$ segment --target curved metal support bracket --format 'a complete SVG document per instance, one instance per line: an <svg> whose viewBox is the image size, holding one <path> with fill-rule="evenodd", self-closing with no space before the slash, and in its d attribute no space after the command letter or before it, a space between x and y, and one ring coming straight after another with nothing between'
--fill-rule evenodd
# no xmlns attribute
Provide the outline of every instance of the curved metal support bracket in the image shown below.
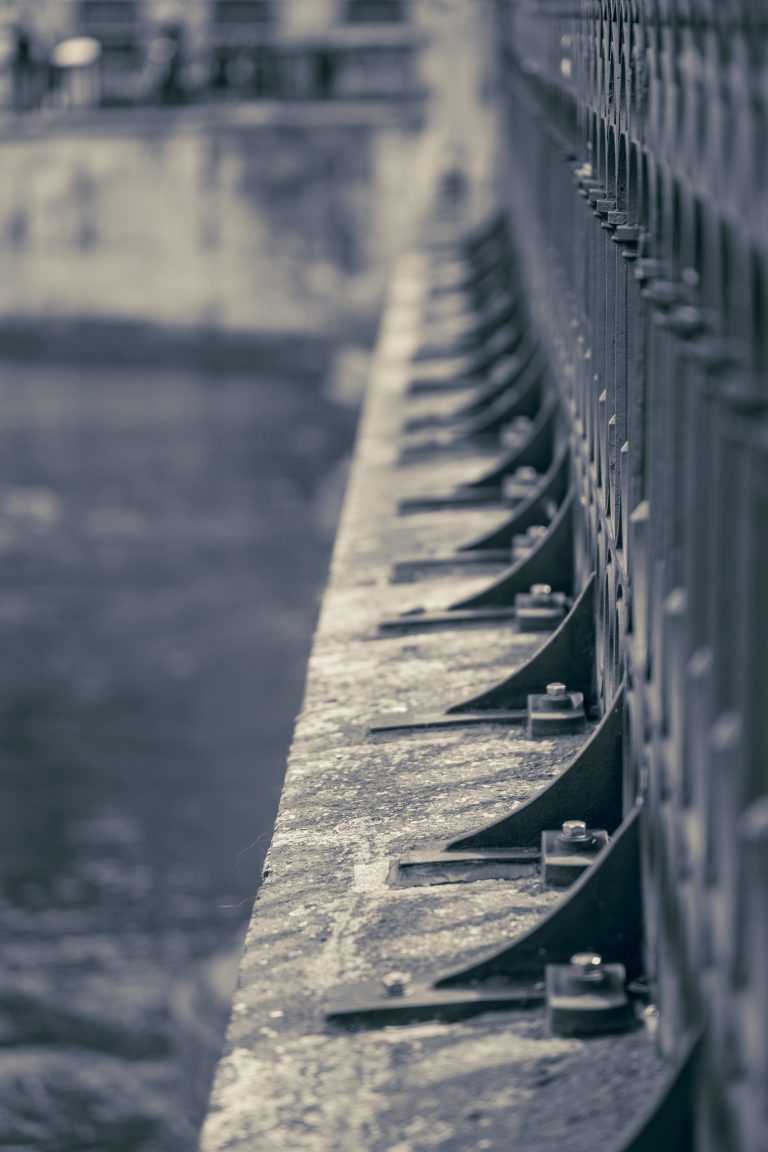
<svg viewBox="0 0 768 1152"><path fill-rule="evenodd" d="M538 652L520 668L498 684L475 697L455 704L445 710L432 713L404 712L378 716L369 723L369 733L380 733L411 729L417 730L497 724L508 726L526 722L528 715L528 696L541 691L552 681L564 681L572 692L583 692L586 708L590 709L598 703L595 681L595 637L594 626L596 577L593 573L565 619Z"/></svg>
<svg viewBox="0 0 768 1152"><path fill-rule="evenodd" d="M499 847L507 845L538 847L542 830L559 827L566 819L582 819L591 827L600 827L612 832L622 821L622 759L624 688L623 683L602 720L568 766L540 793L511 814L475 831L447 842L445 851L464 850L482 847Z"/></svg>
<svg viewBox="0 0 768 1152"><path fill-rule="evenodd" d="M559 398L556 393L550 392L541 404L526 441L521 447L510 450L495 465L476 480L470 482L465 486L476 489L499 488L505 478L521 467L532 467L543 473L551 466L557 419L559 412Z"/></svg>
<svg viewBox="0 0 768 1152"><path fill-rule="evenodd" d="M595 661L596 656L595 633L595 595L596 577L593 572L565 620L536 654L519 669L498 684L474 697L451 706L447 711L451 714L488 709L508 708L512 709L526 707L529 694L540 691L549 683L555 681L565 682L570 692L583 692L586 708L590 709L598 703L596 688Z"/></svg>
<svg viewBox="0 0 768 1152"><path fill-rule="evenodd" d="M449 605L451 609L458 610L512 604L516 594L529 591L531 586L538 583L549 583L559 591L571 594L573 589L574 519L574 495L572 491L562 503L546 534L526 557L511 566L490 585L480 592Z"/></svg>
<svg viewBox="0 0 768 1152"><path fill-rule="evenodd" d="M528 378L524 380L486 412L448 431L437 439L403 445L399 460L406 464L424 461L435 454L465 451L475 445L496 444L497 459L491 472L486 471L478 480L463 484L443 496L412 498L401 503L400 510L437 510L450 505L456 494L481 488L500 497L503 479L518 467L531 466L542 472L549 466L554 432L553 410L558 406L555 393L544 394L546 367L540 363L533 363ZM523 442L498 459L498 433L503 426L519 416L531 417L531 426ZM490 475L494 478L489 481L485 479Z"/></svg>
<svg viewBox="0 0 768 1152"><path fill-rule="evenodd" d="M508 338L497 347L487 350L482 356L474 355L449 355L433 361L425 361L421 364L414 364L411 378L408 388L408 394L415 395L438 392L442 393L475 387L480 389L486 382L486 376L501 359L513 353L522 336L521 330L517 329L508 333Z"/></svg>
<svg viewBox="0 0 768 1152"><path fill-rule="evenodd" d="M470 565L508 565L513 536L524 534L529 527L550 523L557 514L557 510L566 497L570 476L570 461L568 444L564 444L558 453L557 458L527 498L518 503L509 517L498 527L463 546L453 554L396 562L392 568L392 582L402 582L417 579L422 573L463 568ZM461 507L487 507L490 498L483 489L456 491L462 496Z"/></svg>
<svg viewBox="0 0 768 1152"><path fill-rule="evenodd" d="M530 800L511 813L467 834L445 841L432 843L402 857L397 863L398 876L402 879L420 869L438 869L440 874L435 878L443 882L453 868L461 881L474 879L472 868L483 878L492 878L494 864L499 866L499 878L508 875L509 865L536 862L542 831L558 828L568 819L583 819L589 827L598 827L613 832L622 820L622 754L624 687L623 683L600 723L567 767L547 786Z"/></svg>
<svg viewBox="0 0 768 1152"><path fill-rule="evenodd" d="M492 379L470 400L461 405L452 419L469 419L480 414L491 405L509 393L512 388L517 386L524 376L536 366L536 360L541 356L541 345L526 326L521 332L521 340L511 358L515 364L506 364L499 380Z"/></svg>
<svg viewBox="0 0 768 1152"><path fill-rule="evenodd" d="M504 327L511 327L522 310L522 298L518 295L505 301L502 306L490 310L490 314L484 314L482 309L472 309L472 322L453 335L440 333L440 323L439 319L432 322L433 335L429 332L430 324L427 325L426 338L412 358L413 364L448 355L476 355L485 342L492 338ZM524 331L525 325L520 323L514 330Z"/></svg>
<svg viewBox="0 0 768 1152"><path fill-rule="evenodd" d="M640 879L639 826L641 809L638 805L630 813L592 865L569 891L569 895L535 926L511 944L479 961L437 980L433 986L437 989L457 987L490 981L510 983L532 979L540 979L547 964L567 963L574 951L587 950L600 954L607 962L624 964L629 980L638 978L642 973L642 905Z"/></svg>
<svg viewBox="0 0 768 1152"><path fill-rule="evenodd" d="M522 533L530 526L544 522L552 518L546 513L553 505L558 508L565 499L570 481L570 457L568 444L563 444L535 490L518 505L503 524L459 547L459 553L509 548L515 535Z"/></svg>
<svg viewBox="0 0 768 1152"><path fill-rule="evenodd" d="M376 985L356 985L337 989L325 1017L351 1027L380 1026L431 1019L446 1020L461 1019L491 1010L520 1009L544 1003L543 978L547 964L567 963L575 952L586 950L598 952L610 963L624 964L628 979L638 978L642 971L642 915L639 850L639 808L634 808L611 841L568 894L541 922L507 947L431 983L389 989L388 996Z"/></svg>
<svg viewBox="0 0 768 1152"><path fill-rule="evenodd" d="M506 470L499 472L499 477L487 484L483 478L466 486L500 487L501 479L516 467L517 458L531 452L533 456L532 467L541 462L547 444L552 442L546 440L547 418L557 403L557 396L552 392L542 400L547 365L537 356L523 372L518 383L512 389L505 389L504 394L485 410L458 425L450 427L442 434L434 438L403 445L400 454L400 463L419 462L437 456L454 453L477 444L497 444L500 429L518 416L532 417L533 424L524 444L505 454L492 474L504 465ZM527 458L523 458L520 466L528 463ZM546 427L542 434L542 422Z"/></svg>
<svg viewBox="0 0 768 1152"><path fill-rule="evenodd" d="M701 1034L693 1034L683 1042L677 1063L648 1110L614 1148L614 1152L658 1152L667 1148L679 1152L694 1152L695 1144L694 1094L701 1049Z"/></svg>
<svg viewBox="0 0 768 1152"><path fill-rule="evenodd" d="M571 594L573 581L572 568L573 544L573 494L566 498L550 526L547 535L522 559L507 568L492 584L476 595L450 605L443 612L426 612L416 609L382 621L379 625L380 634L479 624L492 624L515 619L514 598L519 593L527 593L533 584L548 583L567 595Z"/></svg>
<svg viewBox="0 0 768 1152"><path fill-rule="evenodd" d="M452 412L445 414L428 414L408 419L403 426L403 431L407 433L416 433L425 430L444 428L448 430L477 415L494 402L515 388L520 380L529 368L540 347L537 343L531 342L521 350L519 345L523 344L528 334L528 329L521 329L518 343L506 361L502 360L498 366L499 380L492 379L478 387L470 400L463 402Z"/></svg>

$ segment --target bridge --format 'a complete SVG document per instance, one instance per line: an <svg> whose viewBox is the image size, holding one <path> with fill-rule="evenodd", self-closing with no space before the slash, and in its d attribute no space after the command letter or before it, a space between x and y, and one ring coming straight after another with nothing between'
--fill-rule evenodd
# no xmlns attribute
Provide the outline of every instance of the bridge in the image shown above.
<svg viewBox="0 0 768 1152"><path fill-rule="evenodd" d="M768 550L768 168L766 164L766 11L744 0L498 0L479 63L487 97L476 113L494 140L481 171L466 175L472 123L442 178L418 249L403 255L392 275L357 453L274 838L242 965L230 1030L202 1140L204 1150L588 1149L755 1152L768 1146L768 799L766 795L768 618L764 592Z"/></svg>

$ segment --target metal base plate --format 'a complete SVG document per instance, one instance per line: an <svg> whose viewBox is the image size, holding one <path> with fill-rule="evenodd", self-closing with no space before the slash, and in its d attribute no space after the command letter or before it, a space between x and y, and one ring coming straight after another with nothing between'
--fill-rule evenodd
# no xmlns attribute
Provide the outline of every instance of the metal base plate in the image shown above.
<svg viewBox="0 0 768 1152"><path fill-rule="evenodd" d="M447 842L438 842L404 855L394 863L390 872L389 881L393 887L475 882L479 880L491 879L495 880L512 879L535 874L540 864L540 853L537 849L520 847L479 849L475 850L455 851L448 849Z"/></svg>
<svg viewBox="0 0 768 1152"><path fill-rule="evenodd" d="M344 986L331 993L326 1011L326 1018L331 1022L351 1028L381 1025L400 1025L433 1020L455 1021L473 1017L484 1012L518 1010L540 1007L545 1003L544 983L530 986L481 985L475 988L437 989L428 984L415 984L407 988L404 994L396 997L385 993L381 984L364 983Z"/></svg>
<svg viewBox="0 0 768 1152"><path fill-rule="evenodd" d="M433 496L415 497L403 499L398 505L398 515L408 515L444 511L481 508L501 511L510 511L520 499L504 498L499 487L488 488L460 488L448 493Z"/></svg>
<svg viewBox="0 0 768 1152"><path fill-rule="evenodd" d="M444 556L427 557L421 560L416 559L397 562L393 565L391 579L393 583L415 582L422 575L428 576L433 572L450 574L452 571L472 567L476 568L508 566L510 561L510 548L504 549L482 549L473 551L459 552Z"/></svg>
<svg viewBox="0 0 768 1152"><path fill-rule="evenodd" d="M442 612L413 612L381 621L378 628L380 634L388 634L425 629L476 626L486 626L507 623L516 619L516 610L512 607L490 607L481 609L450 610Z"/></svg>
<svg viewBox="0 0 768 1152"><path fill-rule="evenodd" d="M526 723L528 715L526 709L491 710L461 713L450 713L444 712L422 713L405 711L398 713L383 714L375 717L369 722L368 729L371 734L393 732L404 730L425 730L443 728L470 727L488 725L498 725L510 727Z"/></svg>

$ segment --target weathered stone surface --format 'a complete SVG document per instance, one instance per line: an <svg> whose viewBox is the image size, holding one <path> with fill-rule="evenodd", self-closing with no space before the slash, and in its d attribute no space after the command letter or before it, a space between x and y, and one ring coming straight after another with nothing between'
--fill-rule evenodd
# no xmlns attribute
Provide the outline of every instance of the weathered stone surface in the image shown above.
<svg viewBox="0 0 768 1152"><path fill-rule="evenodd" d="M335 555L310 665L304 709L298 722L278 823L246 947L229 1035L202 1141L203 1152L407 1152L505 1149L586 1152L624 1129L642 1108L660 1071L650 1030L588 1041L555 1038L547 1031L543 1009L483 1016L463 1024L429 1024L347 1033L325 1024L322 1011L330 989L348 981L377 979L392 969L427 978L466 963L530 926L558 899L535 876L428 887L393 888L387 884L387 870L400 852L496 818L535 793L571 756L581 737L531 742L521 729L484 728L368 736L365 723L375 713L397 709L434 709L481 689L524 660L539 642L502 627L375 638L378 620L418 604L440 608L487 580L445 576L405 586L388 583L392 561L449 549L501 518L494 512L453 512L401 518L394 513L399 499L422 492L428 475L437 491L473 465L398 468L396 442L404 411L405 361L414 309L398 310L398 293L419 268L411 256L395 279L371 384Z"/></svg>

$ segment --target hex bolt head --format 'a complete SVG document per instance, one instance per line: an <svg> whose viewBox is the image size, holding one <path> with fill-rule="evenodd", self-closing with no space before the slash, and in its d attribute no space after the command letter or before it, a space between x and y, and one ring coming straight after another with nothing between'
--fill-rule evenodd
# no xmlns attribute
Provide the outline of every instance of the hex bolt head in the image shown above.
<svg viewBox="0 0 768 1152"><path fill-rule="evenodd" d="M409 976L405 973L395 971L389 973L382 978L382 984L387 994L393 997L399 997L405 994L409 981Z"/></svg>
<svg viewBox="0 0 768 1152"><path fill-rule="evenodd" d="M552 587L548 584L540 583L542 584L534 584L530 586L530 595L537 597L549 597L552 593Z"/></svg>
<svg viewBox="0 0 768 1152"><path fill-rule="evenodd" d="M572 955L570 959L570 965L573 972L579 979L598 983L604 979L603 963L601 955L591 952L583 952Z"/></svg>
<svg viewBox="0 0 768 1152"><path fill-rule="evenodd" d="M589 839L587 823L581 820L568 820L562 823L561 835L563 839L574 841L582 841Z"/></svg>
<svg viewBox="0 0 768 1152"><path fill-rule="evenodd" d="M546 685L546 696L552 698L561 699L567 695L567 688L565 684L561 682L553 682Z"/></svg>
<svg viewBox="0 0 768 1152"><path fill-rule="evenodd" d="M545 526L537 525L527 528L526 536L530 539L538 540L544 538L547 534L548 530Z"/></svg>

